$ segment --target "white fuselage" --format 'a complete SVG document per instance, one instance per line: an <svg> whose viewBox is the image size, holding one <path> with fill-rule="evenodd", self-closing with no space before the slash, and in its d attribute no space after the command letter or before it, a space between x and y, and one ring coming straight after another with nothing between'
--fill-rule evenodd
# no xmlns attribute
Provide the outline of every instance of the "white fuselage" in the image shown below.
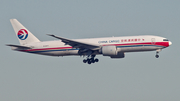
<svg viewBox="0 0 180 101"><path fill-rule="evenodd" d="M46 41L42 42L36 37L26 28L16 19L10 19L10 21L17 37L20 43L20 45L8 44L6 45L11 47L12 49L17 51L31 53L44 55L53 56L66 56L73 55L86 56L87 59L83 59L83 63L87 63L89 64L94 63L99 61L100 60L96 58L95 59L96 55L100 55L107 56L111 58L124 58L126 52L131 52L150 51L156 51L156 53L155 57L158 58L159 56L158 54L161 49L168 47L172 44L169 40L163 37L149 35L137 36L132 36L116 37L96 38L76 39L70 39L58 36L51 34L47 34L47 35L55 38L60 40L54 41Z"/></svg>
<svg viewBox="0 0 180 101"><path fill-rule="evenodd" d="M73 39L79 42L92 44L100 46L116 46L117 50L120 52L129 52L148 51L152 51L165 48L172 44L172 43L165 38L157 36L145 35L143 36L134 36L116 37L98 38L80 39ZM79 49L77 48L73 48L73 47L69 45L64 45L66 44L60 41L62 40L59 40L55 41L50 41L38 42L34 43L26 44L26 46L33 48L31 49L18 50L18 51L26 52L31 53L39 54L43 55L58 56L76 55L80 55L78 53ZM14 48L14 50L16 50L18 49ZM101 53L96 53L99 54Z"/></svg>

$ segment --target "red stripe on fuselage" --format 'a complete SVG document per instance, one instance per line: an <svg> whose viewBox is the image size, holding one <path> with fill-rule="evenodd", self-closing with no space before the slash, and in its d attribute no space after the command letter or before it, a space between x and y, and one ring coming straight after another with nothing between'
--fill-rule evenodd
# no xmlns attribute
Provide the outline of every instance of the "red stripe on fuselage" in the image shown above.
<svg viewBox="0 0 180 101"><path fill-rule="evenodd" d="M119 44L107 44L102 46L107 46L111 45L120 46L133 45L155 45L167 47L169 46L169 42L153 42L155 43L151 42L148 42L144 43L133 43Z"/></svg>
<svg viewBox="0 0 180 101"><path fill-rule="evenodd" d="M146 42L144 43L133 43L119 44L107 44L102 46L106 46L112 45L117 46L121 46L134 45L155 45L167 47L169 46L169 42L153 42L155 43L151 42ZM35 51L40 51L51 50L64 49L71 49L74 47L58 47L54 48L47 48L35 49L21 50L20 51L28 52Z"/></svg>
<svg viewBox="0 0 180 101"><path fill-rule="evenodd" d="M58 47L54 48L47 48L35 49L21 50L26 52L29 51L41 51L44 50L42 51L46 50L50 50L63 49L71 49L73 47Z"/></svg>

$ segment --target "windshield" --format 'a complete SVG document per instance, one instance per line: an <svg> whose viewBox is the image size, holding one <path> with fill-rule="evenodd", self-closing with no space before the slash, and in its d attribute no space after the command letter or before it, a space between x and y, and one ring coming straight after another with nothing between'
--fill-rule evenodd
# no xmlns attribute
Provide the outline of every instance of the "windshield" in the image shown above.
<svg viewBox="0 0 180 101"><path fill-rule="evenodd" d="M163 41L170 41L167 39L163 39Z"/></svg>

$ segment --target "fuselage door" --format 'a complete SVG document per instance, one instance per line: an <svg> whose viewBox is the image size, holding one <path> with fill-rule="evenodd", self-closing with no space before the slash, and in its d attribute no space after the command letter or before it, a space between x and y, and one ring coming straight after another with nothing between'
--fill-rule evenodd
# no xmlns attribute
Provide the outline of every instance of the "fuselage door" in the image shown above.
<svg viewBox="0 0 180 101"><path fill-rule="evenodd" d="M155 38L152 38L151 41L152 44L154 45L156 43Z"/></svg>

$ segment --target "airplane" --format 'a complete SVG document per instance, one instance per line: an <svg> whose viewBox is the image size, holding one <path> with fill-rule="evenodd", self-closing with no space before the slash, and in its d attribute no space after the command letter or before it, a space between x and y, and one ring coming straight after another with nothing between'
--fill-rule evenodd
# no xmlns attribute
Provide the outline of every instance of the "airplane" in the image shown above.
<svg viewBox="0 0 180 101"><path fill-rule="evenodd" d="M54 41L41 41L37 38L26 28L16 19L10 19L10 21L18 39L21 45L7 44L7 46L10 46L12 50L29 53L52 56L71 56L69 55L82 56L87 58L82 61L85 63L91 64L99 61L99 59L95 58L96 55L100 55L107 56L114 59L119 58L123 58L125 57L125 53L130 52L154 51L156 51L156 53L155 57L157 58L159 57L158 53L163 49L168 47L173 43L166 38L158 36L150 35L133 36L113 37L96 38L76 39L70 39L61 37L51 34L46 34L59 40Z"/></svg>

